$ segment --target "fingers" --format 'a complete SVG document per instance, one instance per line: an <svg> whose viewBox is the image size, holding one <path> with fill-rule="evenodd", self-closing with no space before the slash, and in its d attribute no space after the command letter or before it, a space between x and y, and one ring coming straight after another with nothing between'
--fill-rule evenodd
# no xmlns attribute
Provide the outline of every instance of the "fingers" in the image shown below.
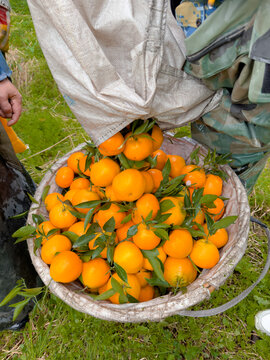
<svg viewBox="0 0 270 360"><path fill-rule="evenodd" d="M19 93L11 99L10 102L12 110L12 116L10 116L8 117L12 119L8 121L7 125L10 126L14 125L17 121L18 121L22 111L22 98L20 94Z"/></svg>
<svg viewBox="0 0 270 360"><path fill-rule="evenodd" d="M8 126L10 126L14 125L18 120L21 114L22 110L22 98L19 92L15 86L7 79L3 79L5 80L0 81L0 116L11 119L7 122Z"/></svg>

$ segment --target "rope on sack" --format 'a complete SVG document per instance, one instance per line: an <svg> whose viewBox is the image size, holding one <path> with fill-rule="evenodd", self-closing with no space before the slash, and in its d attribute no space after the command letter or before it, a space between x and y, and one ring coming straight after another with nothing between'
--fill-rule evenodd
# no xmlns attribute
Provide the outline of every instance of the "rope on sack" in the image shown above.
<svg viewBox="0 0 270 360"><path fill-rule="evenodd" d="M256 223L265 229L266 234L268 241L267 259L264 267L260 275L256 281L250 286L236 297L224 304L215 308L206 310L197 310L199 311L185 310L181 311L176 314L182 316L195 317L206 317L216 315L221 313L231 308L236 305L249 295L250 292L257 286L260 281L264 278L268 271L270 266L270 231L266 224L263 223L259 220L251 216L250 221Z"/></svg>

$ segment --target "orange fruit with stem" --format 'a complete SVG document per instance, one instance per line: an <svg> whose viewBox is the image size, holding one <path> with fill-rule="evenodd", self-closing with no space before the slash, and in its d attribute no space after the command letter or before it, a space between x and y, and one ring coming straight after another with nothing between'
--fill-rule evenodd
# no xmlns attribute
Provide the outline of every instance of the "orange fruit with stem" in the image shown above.
<svg viewBox="0 0 270 360"><path fill-rule="evenodd" d="M102 187L94 185L91 184L89 188L89 190L90 190L97 193L99 195L100 199L104 199L105 197L105 191Z"/></svg>
<svg viewBox="0 0 270 360"><path fill-rule="evenodd" d="M223 180L219 176L212 174L208 174L206 177L206 181L204 185L204 190L203 195L211 194L219 196L222 194L223 182Z"/></svg>
<svg viewBox="0 0 270 360"><path fill-rule="evenodd" d="M168 255L175 258L184 258L188 256L191 252L193 247L193 239L189 231L185 229L176 229L171 232L169 236L169 240L166 241L163 246L163 249L167 255Z"/></svg>
<svg viewBox="0 0 270 360"><path fill-rule="evenodd" d="M105 195L108 200L113 201L118 201L118 200L114 192L112 185L110 185L106 187L105 190Z"/></svg>
<svg viewBox="0 0 270 360"><path fill-rule="evenodd" d="M41 259L47 264L51 264L52 260L56 253L64 251L68 251L71 250L72 244L70 240L65 236L63 235L58 234L53 236L44 243L41 249Z"/></svg>
<svg viewBox="0 0 270 360"><path fill-rule="evenodd" d="M52 224L56 227L61 229L69 227L74 223L76 222L77 218L70 212L71 208L71 207L65 204L58 204L53 207L49 213L49 218Z"/></svg>
<svg viewBox="0 0 270 360"><path fill-rule="evenodd" d="M96 192L86 189L82 189L78 190L72 199L72 204L76 209L79 212L85 214L91 209L89 208L82 208L76 207L76 206L85 202L93 201L97 201L101 199L100 198L99 196Z"/></svg>
<svg viewBox="0 0 270 360"><path fill-rule="evenodd" d="M54 192L49 194L45 197L44 202L45 206L48 212L56 205L59 204L65 200L63 195L57 192Z"/></svg>
<svg viewBox="0 0 270 360"><path fill-rule="evenodd" d="M84 157L86 155L83 152L79 151L71 154L67 160L67 164L74 172L74 173L78 174L79 172L79 163L80 159Z"/></svg>
<svg viewBox="0 0 270 360"><path fill-rule="evenodd" d="M214 208L207 208L207 211L212 217L215 221L219 220L223 215L225 210L225 205L223 200L219 198L218 198L213 202L215 206Z"/></svg>
<svg viewBox="0 0 270 360"><path fill-rule="evenodd" d="M87 161L88 157L89 156L85 155L79 159L79 168L80 172L81 172L85 175L90 177L90 170L91 166L94 162L94 158L92 156L91 161L89 165Z"/></svg>
<svg viewBox="0 0 270 360"><path fill-rule="evenodd" d="M131 220L124 224L122 224L122 226L117 229L116 228L116 233L119 240L119 241L123 241L123 240L127 239L128 229L129 231L130 227L135 225L133 221ZM132 240L132 238L129 238L129 240Z"/></svg>
<svg viewBox="0 0 270 360"><path fill-rule="evenodd" d="M116 175L120 173L120 168L119 164L115 161L109 158L103 158L91 166L90 177L93 184L97 186L104 187L111 185Z"/></svg>
<svg viewBox="0 0 270 360"><path fill-rule="evenodd" d="M144 193L151 193L153 191L154 187L154 181L152 175L146 171L141 171L142 176L143 175L145 182L145 188Z"/></svg>
<svg viewBox="0 0 270 360"><path fill-rule="evenodd" d="M203 211L201 210L199 210L197 214L193 220L193 223L195 223L202 225L203 224L205 219L205 215ZM198 229L198 226L195 224L192 226L194 229Z"/></svg>
<svg viewBox="0 0 270 360"><path fill-rule="evenodd" d="M224 228L218 229L214 234L210 236L209 233L206 222L204 225L203 223L203 228L206 234L208 240L215 244L218 249L226 245L228 241L228 233L226 229Z"/></svg>
<svg viewBox="0 0 270 360"><path fill-rule="evenodd" d="M36 238L42 236L42 245L49 239L50 239L53 235L60 234L60 230L59 230L53 234L48 237L47 238L47 233L48 235L49 231L57 229L50 221L45 221L41 223L40 223L37 228L36 232L37 232Z"/></svg>
<svg viewBox="0 0 270 360"><path fill-rule="evenodd" d="M157 247L159 244L161 240L154 232L152 227L144 223L140 223L138 226L138 230L136 234L134 235L133 236L133 241L138 247L139 248L143 250L151 250Z"/></svg>
<svg viewBox="0 0 270 360"><path fill-rule="evenodd" d="M195 280L197 275L197 271L190 260L188 258L184 258L180 259L171 257L167 257L167 258L164 264L164 277L167 282L173 287L179 288L180 287L184 287L188 285L194 281Z"/></svg>
<svg viewBox="0 0 270 360"><path fill-rule="evenodd" d="M141 302L144 302L152 300L154 298L155 292L154 287L149 285L144 286L146 287L141 288L140 294L138 299L140 303Z"/></svg>
<svg viewBox="0 0 270 360"><path fill-rule="evenodd" d="M181 225L183 222L186 216L186 212L181 201L179 201L177 197L176 197L168 196L170 197L165 197L161 199L160 203L162 215L165 214L170 214L170 215L167 219L162 222L169 225ZM165 204L171 207L167 210L163 211L163 205L165 208Z"/></svg>
<svg viewBox="0 0 270 360"><path fill-rule="evenodd" d="M144 219L151 215L150 219L147 220L153 220L156 216L160 208L159 202L155 195L151 194L143 194L136 202L136 206L132 213L132 219L135 224L139 223Z"/></svg>
<svg viewBox="0 0 270 360"><path fill-rule="evenodd" d="M126 216L127 215L125 211L122 211L120 207L117 205L113 203L111 203L109 208L105 210L100 210L98 211L96 216L96 220L100 226L102 228L109 219L113 217L115 222L115 228L117 229L123 225L122 222L123 220Z"/></svg>
<svg viewBox="0 0 270 360"><path fill-rule="evenodd" d="M72 200L74 195L77 191L79 189L72 189L74 190L69 190L65 193L64 197L64 201L68 200L69 201L72 203Z"/></svg>
<svg viewBox="0 0 270 360"><path fill-rule="evenodd" d="M78 235L79 236L80 236L84 235L87 231L88 227L89 229L90 224L87 224L86 229L84 229L85 226L84 221L79 221L75 223L68 228L68 231L72 232Z"/></svg>
<svg viewBox="0 0 270 360"><path fill-rule="evenodd" d="M110 277L110 268L108 264L104 259L100 258L96 258L86 262L85 263L84 261L81 275L83 284L89 288L94 288L92 289L98 288L106 284Z"/></svg>
<svg viewBox="0 0 270 360"><path fill-rule="evenodd" d="M125 148L124 139L123 135L119 132L115 134L98 146L98 149L102 155L107 156L114 156L120 154L124 149Z"/></svg>
<svg viewBox="0 0 270 360"><path fill-rule="evenodd" d="M90 186L91 185L89 180L87 178L79 177L75 179L74 179L70 185L70 190L77 189L88 189Z"/></svg>
<svg viewBox="0 0 270 360"><path fill-rule="evenodd" d="M220 256L218 249L214 243L205 239L200 239L195 242L192 250L190 254L190 257L194 264L199 267L205 269L209 269L213 267L218 263Z"/></svg>
<svg viewBox="0 0 270 360"><path fill-rule="evenodd" d="M154 151L158 150L161 146L163 142L164 138L162 131L158 125L154 125L151 132L151 136L153 140L153 151Z"/></svg>
<svg viewBox="0 0 270 360"><path fill-rule="evenodd" d="M142 288L148 285L148 283L146 279L151 279L152 277L152 272L145 270L147 269L142 268L139 272L135 274L138 279L140 283L141 287Z"/></svg>
<svg viewBox="0 0 270 360"><path fill-rule="evenodd" d="M162 247L159 247L157 248L158 254L157 258L163 263L164 263L167 257L167 255L163 249ZM152 266L147 258L144 258L143 268L148 270L153 271L153 267Z"/></svg>
<svg viewBox="0 0 270 360"><path fill-rule="evenodd" d="M70 168L68 166L64 166L62 167L61 167L57 170L55 178L55 181L58 186L62 188L68 188L71 184L74 178L74 171Z"/></svg>
<svg viewBox="0 0 270 360"><path fill-rule="evenodd" d="M81 274L83 266L83 262L77 254L71 251L64 251L54 256L52 260L50 267L50 275L54 281L64 283L68 283L76 280Z"/></svg>
<svg viewBox="0 0 270 360"><path fill-rule="evenodd" d="M146 158L152 154L153 150L153 141L150 135L146 133L141 133L143 134L136 135L128 134L123 153L129 160L140 161L144 160Z"/></svg>
<svg viewBox="0 0 270 360"><path fill-rule="evenodd" d="M161 170L153 168L146 171L152 176L154 183L154 187L152 191L154 193L156 192L159 187L162 180L163 180L163 176Z"/></svg>
<svg viewBox="0 0 270 360"><path fill-rule="evenodd" d="M205 184L206 180L206 176L204 170L200 167L196 165L192 164L191 165L187 165L182 168L181 175L187 174L186 175L183 180L186 185L195 188L202 188Z"/></svg>
<svg viewBox="0 0 270 360"><path fill-rule="evenodd" d="M143 256L140 250L133 242L127 241L123 241L118 244L115 248L114 255L114 262L121 266L128 274L134 274L136 273L142 268L143 264Z"/></svg>
<svg viewBox="0 0 270 360"><path fill-rule="evenodd" d="M179 176L182 175L182 170L186 164L184 158L178 155L168 155L168 158L170 162L171 167L170 176L170 177L174 178Z"/></svg>
<svg viewBox="0 0 270 360"><path fill-rule="evenodd" d="M112 187L116 197L121 201L130 201L128 202L134 201L140 198L143 194L145 190L145 181L143 176L139 170L135 169L126 169L115 176L112 183Z"/></svg>
<svg viewBox="0 0 270 360"><path fill-rule="evenodd" d="M135 275L131 274L127 274L127 283L125 283L116 273L111 276L122 286L123 291L125 295L128 294L137 299L139 298L140 291L141 289L139 281ZM119 293L115 293L112 297L109 298L110 301L115 304L119 304ZM107 284L106 291L111 289L112 288L111 279L111 277Z"/></svg>
<svg viewBox="0 0 270 360"><path fill-rule="evenodd" d="M151 157L154 158L156 157L157 162L155 168L162 170L164 167L167 161L168 157L166 153L163 150L159 149L152 153Z"/></svg>

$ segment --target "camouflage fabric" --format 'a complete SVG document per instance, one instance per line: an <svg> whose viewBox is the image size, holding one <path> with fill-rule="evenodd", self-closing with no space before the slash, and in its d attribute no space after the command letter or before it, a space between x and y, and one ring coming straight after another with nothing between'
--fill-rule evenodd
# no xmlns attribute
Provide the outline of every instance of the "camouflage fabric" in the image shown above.
<svg viewBox="0 0 270 360"><path fill-rule="evenodd" d="M270 154L270 25L267 18L270 11L270 0L226 0L186 39L187 59L185 66L185 71L200 79L209 87L214 90L223 89L223 98L218 107L206 114L198 121L192 124L192 135L195 139L220 153L232 153L232 166L246 187L247 191L251 191L258 177L263 169Z"/></svg>

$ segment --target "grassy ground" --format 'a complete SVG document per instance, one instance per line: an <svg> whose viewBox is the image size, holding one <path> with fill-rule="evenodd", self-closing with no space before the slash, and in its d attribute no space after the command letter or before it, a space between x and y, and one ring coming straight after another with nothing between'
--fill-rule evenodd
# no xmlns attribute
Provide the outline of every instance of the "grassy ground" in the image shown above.
<svg viewBox="0 0 270 360"><path fill-rule="evenodd" d="M159 323L124 324L112 322L106 322L77 312L49 293L40 301L32 313L29 322L24 330L17 332L1 332L0 337L0 359L20 359L24 360L45 359L170 359L184 359L188 360L207 359L231 359L236 360L269 359L270 338L256 330L254 326L254 315L259 311L270 307L270 280L268 275L246 299L232 309L222 314L209 318L196 319L176 316L171 317ZM8 60L14 72L13 80L19 88L23 96L24 113L15 128L20 137L29 145L29 149L19 157L37 183L56 159L86 139L86 135L66 105L53 80L38 44L25 0L17 1L13 0L11 47ZM196 309L215 307L234 297L250 285L257 278L266 257L265 239L259 228L252 228L246 253L236 268L233 274L219 290L214 292L210 300L196 307ZM261 175L255 190L250 199L252 214L270 224L270 188L270 172L268 166ZM189 129L185 128L183 133L188 133Z"/></svg>

